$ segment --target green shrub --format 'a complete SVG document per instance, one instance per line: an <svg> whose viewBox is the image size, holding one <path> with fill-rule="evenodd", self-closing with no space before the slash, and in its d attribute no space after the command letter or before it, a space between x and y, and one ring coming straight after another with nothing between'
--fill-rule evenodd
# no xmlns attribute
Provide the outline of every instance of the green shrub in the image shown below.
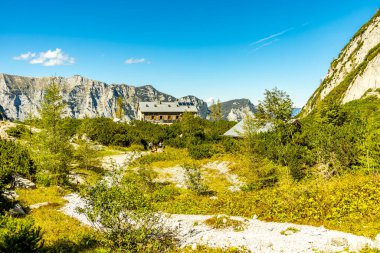
<svg viewBox="0 0 380 253"><path fill-rule="evenodd" d="M191 158L196 159L212 158L213 152L214 151L212 145L208 144L201 144L199 145L191 145L188 149L189 154Z"/></svg>
<svg viewBox="0 0 380 253"><path fill-rule="evenodd" d="M36 167L27 150L18 144L11 141L1 140L0 138L0 185L10 183L12 174L19 174L30 178L34 175L36 171Z"/></svg>
<svg viewBox="0 0 380 253"><path fill-rule="evenodd" d="M199 195L203 195L208 193L208 188L203 179L200 170L196 165L192 164L184 164L183 166L185 170L186 182L187 185L189 189L195 192Z"/></svg>
<svg viewBox="0 0 380 253"><path fill-rule="evenodd" d="M6 131L8 135L16 138L20 138L24 135L29 134L31 133L29 128L28 128L24 125L17 125L14 127L10 127L12 128L7 129L7 131Z"/></svg>
<svg viewBox="0 0 380 253"><path fill-rule="evenodd" d="M40 228L34 226L34 222L29 219L19 219L13 218L6 216L2 216L0 219L0 252L24 253L27 252L33 253L36 252L41 252L43 246L42 233Z"/></svg>

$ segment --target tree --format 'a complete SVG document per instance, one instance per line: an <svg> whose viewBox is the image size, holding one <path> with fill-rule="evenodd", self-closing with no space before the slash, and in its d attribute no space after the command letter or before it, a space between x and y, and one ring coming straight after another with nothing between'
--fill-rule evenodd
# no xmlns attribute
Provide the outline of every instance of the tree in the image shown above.
<svg viewBox="0 0 380 253"><path fill-rule="evenodd" d="M67 136L62 123L63 110L65 107L60 94L60 88L58 84L53 83L46 88L44 97L39 111L41 119L42 131L35 134L33 142L34 142L34 146L31 150L34 154L35 160L37 161L42 173L50 172L50 176L53 180L55 184L62 183L64 182L68 173L69 167L73 157L72 154L72 147L69 141L69 136Z"/></svg>
<svg viewBox="0 0 380 253"><path fill-rule="evenodd" d="M275 88L271 90L265 90L264 96L265 96L264 100L259 102L256 114L255 113L256 118L262 121L274 124L275 126L281 123L285 123L291 119L293 107L293 103L288 94L284 91Z"/></svg>
<svg viewBox="0 0 380 253"><path fill-rule="evenodd" d="M210 116L212 121L218 121L222 119L222 106L220 101L218 98L216 105L214 100L212 100L212 105L210 107L211 111L211 115Z"/></svg>
<svg viewBox="0 0 380 253"><path fill-rule="evenodd" d="M79 166L86 169L90 169L92 167L97 167L100 163L97 157L97 153L94 147L86 140L81 140L77 143L79 144L75 152L76 158L79 163Z"/></svg>
<svg viewBox="0 0 380 253"><path fill-rule="evenodd" d="M123 117L123 102L122 97L118 97L117 102L116 117L120 119L124 118Z"/></svg>

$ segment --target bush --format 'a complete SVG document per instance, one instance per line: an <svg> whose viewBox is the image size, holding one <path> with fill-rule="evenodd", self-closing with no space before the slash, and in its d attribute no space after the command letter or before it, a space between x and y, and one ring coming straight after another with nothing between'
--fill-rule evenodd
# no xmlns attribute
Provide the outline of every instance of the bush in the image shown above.
<svg viewBox="0 0 380 253"><path fill-rule="evenodd" d="M137 179L133 181L133 177L129 177L120 184L116 183L117 176L114 177L112 186L110 187L103 182L99 183L90 189L86 197L91 208L82 210L95 225L100 223L103 226L97 226L104 236L101 242L104 247L109 249L113 252L167 252L175 247L174 232L166 228L163 223L163 218L160 214L153 211L150 199L147 193L152 186L151 181L152 174L145 170L137 175Z"/></svg>
<svg viewBox="0 0 380 253"><path fill-rule="evenodd" d="M0 219L0 252L24 253L27 252L33 253L36 252L41 252L43 246L42 233L40 228L34 226L34 222L29 219L21 220L23 219L17 219L6 216L2 216Z"/></svg>
<svg viewBox="0 0 380 253"><path fill-rule="evenodd" d="M18 144L11 141L1 140L0 141L0 190L2 185L6 184L10 182L12 174L19 174L30 178L34 175L36 171L36 167L27 150Z"/></svg>
<svg viewBox="0 0 380 253"><path fill-rule="evenodd" d="M22 136L26 134L31 134L30 129L29 129L24 125L15 125L17 126L13 127L10 128L6 131L8 135L16 138L20 138Z"/></svg>
<svg viewBox="0 0 380 253"><path fill-rule="evenodd" d="M198 159L211 158L213 154L213 147L209 144L202 144L198 145L191 145L188 149L189 155L194 159Z"/></svg>
<svg viewBox="0 0 380 253"><path fill-rule="evenodd" d="M195 192L199 195L203 195L208 193L208 189L207 185L204 184L202 176L200 170L196 165L192 164L184 164L183 166L185 169L186 183L189 189Z"/></svg>

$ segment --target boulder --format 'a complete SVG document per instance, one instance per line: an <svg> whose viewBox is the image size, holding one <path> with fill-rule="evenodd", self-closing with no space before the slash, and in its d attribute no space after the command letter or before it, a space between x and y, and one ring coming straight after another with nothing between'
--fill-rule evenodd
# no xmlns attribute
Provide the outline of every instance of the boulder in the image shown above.
<svg viewBox="0 0 380 253"><path fill-rule="evenodd" d="M71 184L83 184L85 182L83 178L77 174L76 173L72 173L68 175L68 179Z"/></svg>
<svg viewBox="0 0 380 253"><path fill-rule="evenodd" d="M10 200L14 200L18 198L19 196L15 191L9 190L4 190L2 194L3 197L8 199Z"/></svg>
<svg viewBox="0 0 380 253"><path fill-rule="evenodd" d="M15 206L11 209L10 210L10 214L13 216L24 216L26 214L24 210L23 209L20 204L15 204Z"/></svg>
<svg viewBox="0 0 380 253"><path fill-rule="evenodd" d="M35 189L36 187L36 186L33 182L18 175L14 175L13 178L13 187L18 188L31 189Z"/></svg>

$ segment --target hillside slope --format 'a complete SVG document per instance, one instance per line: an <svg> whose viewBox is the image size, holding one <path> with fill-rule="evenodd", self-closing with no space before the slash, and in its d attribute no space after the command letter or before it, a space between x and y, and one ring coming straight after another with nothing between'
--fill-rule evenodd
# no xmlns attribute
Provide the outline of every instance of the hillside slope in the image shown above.
<svg viewBox="0 0 380 253"><path fill-rule="evenodd" d="M302 115L306 115L319 106L324 101L327 103L339 103L343 104L364 97L368 92L375 93L380 86L380 11L377 11L375 15L365 25L364 24L343 49L337 58L332 62L327 74L320 86L311 97L303 109Z"/></svg>

